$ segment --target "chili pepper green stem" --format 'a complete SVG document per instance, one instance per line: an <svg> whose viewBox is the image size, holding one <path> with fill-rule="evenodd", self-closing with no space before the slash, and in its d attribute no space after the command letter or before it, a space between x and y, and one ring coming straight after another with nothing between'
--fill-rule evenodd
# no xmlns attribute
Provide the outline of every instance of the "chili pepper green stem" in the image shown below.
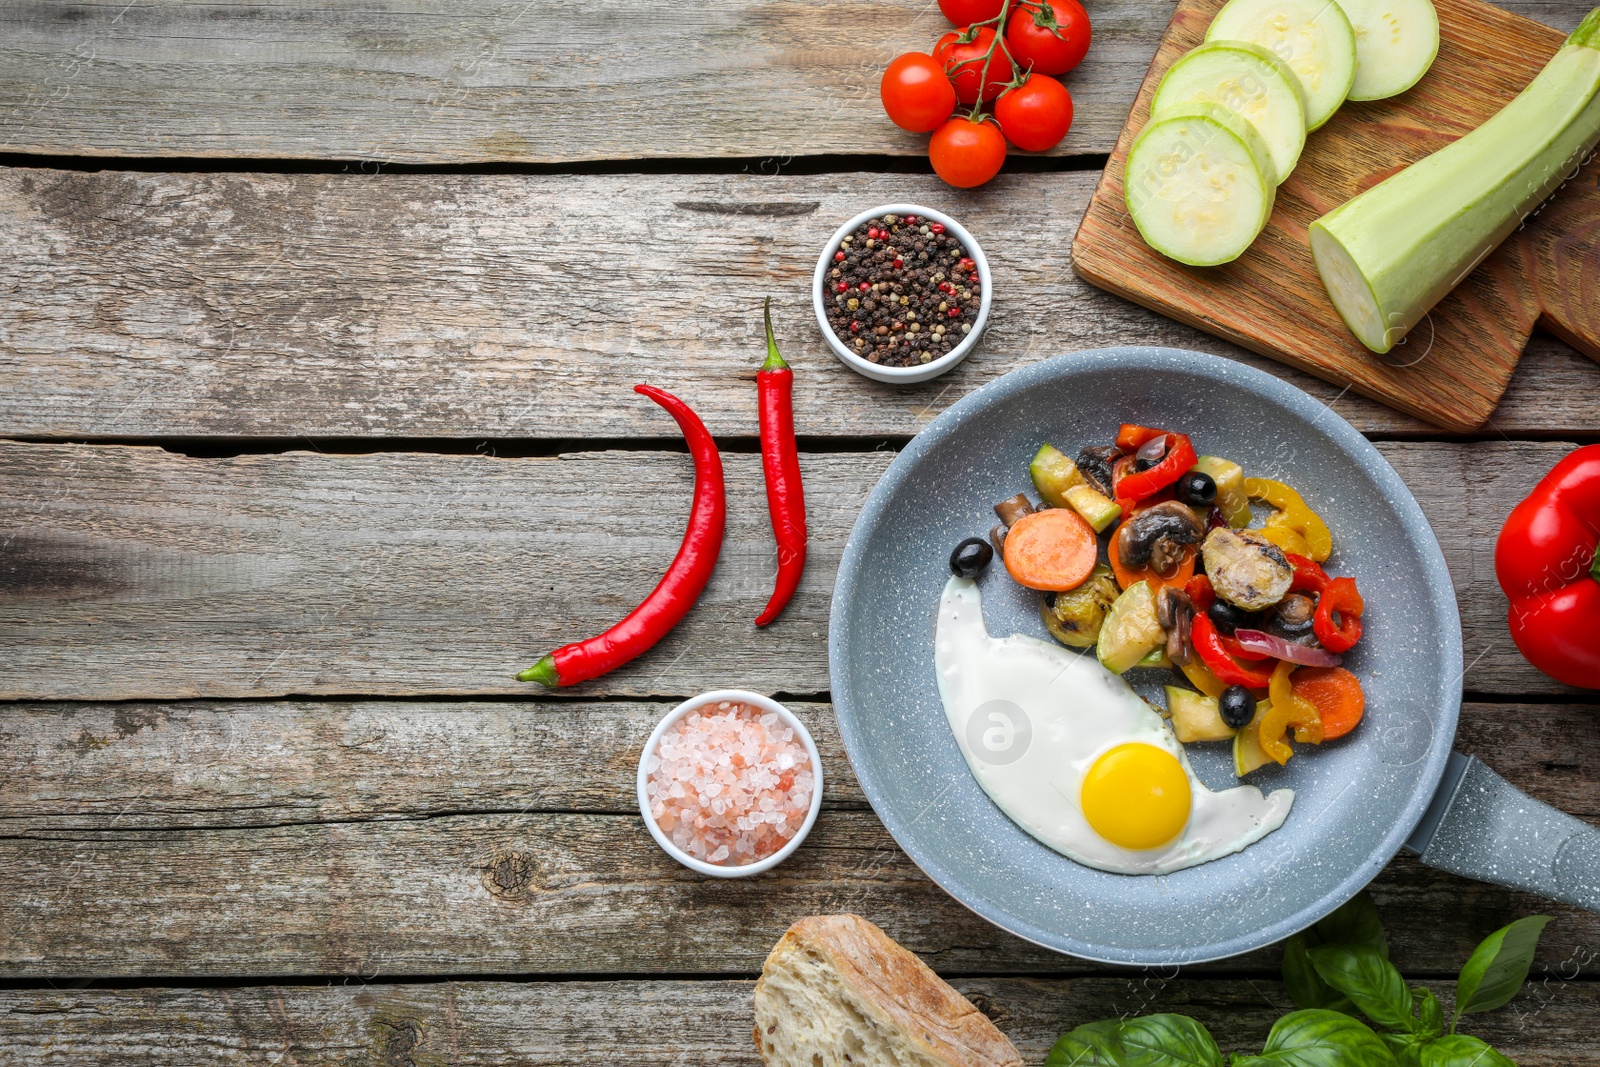
<svg viewBox="0 0 1600 1067"><path fill-rule="evenodd" d="M765 331L767 348L767 357L759 370L766 371L774 371L788 368L788 364L781 356L775 343L770 313L770 297L767 297L764 304Z"/></svg>
<svg viewBox="0 0 1600 1067"><path fill-rule="evenodd" d="M559 685L559 679L553 655L546 655L534 665L520 672L517 676L518 681L528 681L537 682L548 687L555 687Z"/></svg>

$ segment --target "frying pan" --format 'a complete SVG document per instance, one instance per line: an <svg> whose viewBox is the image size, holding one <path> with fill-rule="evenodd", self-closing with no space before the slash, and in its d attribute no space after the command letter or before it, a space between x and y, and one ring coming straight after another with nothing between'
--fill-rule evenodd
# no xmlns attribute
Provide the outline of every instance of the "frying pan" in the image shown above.
<svg viewBox="0 0 1600 1067"><path fill-rule="evenodd" d="M977 914L1020 937L1063 953L1117 965L1174 965L1224 958L1270 944L1311 925L1357 893L1405 846L1435 867L1600 910L1600 832L1521 793L1476 759L1452 753L1463 675L1460 622L1448 572L1429 523L1398 475L1364 438L1321 402L1267 374L1217 357L1174 349L1114 348L1057 357L1005 375L954 404L906 446L869 496L845 549L832 604L829 645L833 698L844 742L867 799L900 846L934 881ZM1085 444L1110 442L1122 421L1181 429L1206 451L1233 458L1251 475L1280 479L1298 488L1334 531L1332 571L1357 577L1366 603L1363 642L1345 658L1368 692L1366 719L1352 734L1250 775L1254 785L1295 790L1294 806L1282 828L1232 856L1164 876L1122 876L1078 865L1020 830L980 789L947 725L932 666L935 611L953 545L994 525L993 503L1030 488L1026 464L1046 440L1073 454ZM1045 635L1035 598L993 565L980 583L989 632ZM1187 747L1195 772L1214 790L1234 785L1229 746L1196 744ZM1132 672L1127 677L1152 697L1170 672Z"/></svg>

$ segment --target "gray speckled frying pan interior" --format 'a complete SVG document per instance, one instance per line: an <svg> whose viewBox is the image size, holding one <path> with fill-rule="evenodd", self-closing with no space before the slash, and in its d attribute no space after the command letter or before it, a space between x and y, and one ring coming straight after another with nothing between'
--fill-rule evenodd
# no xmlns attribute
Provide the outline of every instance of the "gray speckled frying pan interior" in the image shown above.
<svg viewBox="0 0 1600 1067"><path fill-rule="evenodd" d="M1392 858L1434 794L1454 736L1460 699L1461 641L1456 605L1442 555L1421 510L1394 471L1371 445L1324 404L1273 377L1232 361L1177 349L1117 348L1058 357L1007 375L961 400L912 441L869 497L844 553L829 628L832 691L844 741L870 803L900 845L940 885L972 910L1017 935L1059 951L1104 962L1151 965L1197 962L1250 951L1301 930L1354 895ZM1018 829L983 793L962 758L942 711L932 662L935 612L952 546L995 525L993 503L1031 488L1026 465L1045 440L1073 455L1086 444L1109 444L1123 421L1190 433L1199 452L1233 458L1249 475L1281 479L1298 489L1334 532L1330 573L1355 575L1365 599L1365 637L1345 663L1361 677L1368 699L1365 721L1351 736L1316 747L1302 746L1286 767L1261 769L1249 779L1266 790L1287 785L1297 796L1284 827L1240 853L1167 876L1123 876L1084 868ZM980 582L989 632L1045 635L1033 593L1014 585L997 563ZM1234 785L1228 744L1188 745L1195 771L1214 790ZM1128 678L1154 698L1171 671L1135 671Z"/></svg>

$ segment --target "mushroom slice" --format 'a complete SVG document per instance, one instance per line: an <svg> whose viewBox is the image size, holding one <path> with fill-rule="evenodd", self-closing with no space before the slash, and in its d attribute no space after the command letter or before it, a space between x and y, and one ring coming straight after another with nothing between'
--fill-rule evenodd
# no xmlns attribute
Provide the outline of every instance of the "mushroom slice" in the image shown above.
<svg viewBox="0 0 1600 1067"><path fill-rule="evenodd" d="M1202 552L1205 568L1217 596L1246 611L1263 610L1279 602L1288 591L1293 578L1293 569L1279 548L1254 531L1219 527L1211 531L1204 541Z"/></svg>
<svg viewBox="0 0 1600 1067"><path fill-rule="evenodd" d="M1154 565L1158 571L1166 571L1175 556L1181 557L1182 546L1198 544L1204 535L1202 525L1187 506L1177 501L1166 501L1138 513L1119 530L1116 545L1122 563L1131 570ZM1157 554L1161 557L1158 565L1152 560Z"/></svg>

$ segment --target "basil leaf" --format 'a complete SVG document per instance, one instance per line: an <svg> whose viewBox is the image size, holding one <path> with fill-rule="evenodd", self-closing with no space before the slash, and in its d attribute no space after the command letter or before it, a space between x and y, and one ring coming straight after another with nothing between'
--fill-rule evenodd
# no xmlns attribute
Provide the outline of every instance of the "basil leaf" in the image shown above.
<svg viewBox="0 0 1600 1067"><path fill-rule="evenodd" d="M1389 1029L1406 1031L1412 1029L1412 1000L1410 992L1398 970L1373 946L1365 944L1338 944L1309 949L1308 955L1322 980L1350 999L1360 1011L1377 1024Z"/></svg>
<svg viewBox="0 0 1600 1067"><path fill-rule="evenodd" d="M1412 995L1417 1004L1419 1019L1413 1025L1414 1032L1429 1038L1436 1037L1443 1032L1443 1014L1442 1007L1436 996L1428 989L1412 989Z"/></svg>
<svg viewBox="0 0 1600 1067"><path fill-rule="evenodd" d="M1329 986L1318 975L1308 955L1307 937L1303 934L1297 934L1284 943L1283 981L1294 1004L1301 1009L1319 1008L1354 1013L1356 1009L1349 999Z"/></svg>
<svg viewBox="0 0 1600 1067"><path fill-rule="evenodd" d="M1456 1006L1451 1027L1452 1033L1460 1015L1488 1011L1501 1007L1520 991L1529 970L1542 929L1550 920L1550 916L1536 915L1522 918L1495 932L1481 942L1460 972L1457 985Z"/></svg>
<svg viewBox="0 0 1600 1067"><path fill-rule="evenodd" d="M1117 1032L1121 1024L1121 1019L1107 1019L1082 1025L1062 1036L1055 1043L1045 1061L1044 1067L1112 1067L1119 1062L1115 1057L1114 1048Z"/></svg>
<svg viewBox="0 0 1600 1067"><path fill-rule="evenodd" d="M1385 1032L1377 1035L1388 1047L1400 1067L1420 1067L1420 1048L1429 1043L1433 1038L1417 1033L1393 1033Z"/></svg>
<svg viewBox="0 0 1600 1067"><path fill-rule="evenodd" d="M1316 938L1311 941L1311 946L1318 944L1364 944L1374 947L1384 959L1388 958L1388 949L1386 936L1376 908L1367 892L1363 891L1312 927Z"/></svg>
<svg viewBox="0 0 1600 1067"><path fill-rule="evenodd" d="M1274 1026L1260 1056L1250 1060L1253 1067L1396 1067L1396 1060L1383 1040L1359 1020L1339 1012L1312 1009L1299 1011L1286 1016Z"/></svg>
<svg viewBox="0 0 1600 1067"><path fill-rule="evenodd" d="M1451 1035L1437 1039L1422 1047L1420 1067L1516 1067L1515 1062L1506 1057L1478 1038L1461 1035Z"/></svg>
<svg viewBox="0 0 1600 1067"><path fill-rule="evenodd" d="M1210 1034L1200 1023L1186 1016L1174 1014L1157 1014L1124 1020L1117 1031L1116 1050L1120 1055L1115 1062L1126 1067L1224 1067L1223 1055Z"/></svg>

